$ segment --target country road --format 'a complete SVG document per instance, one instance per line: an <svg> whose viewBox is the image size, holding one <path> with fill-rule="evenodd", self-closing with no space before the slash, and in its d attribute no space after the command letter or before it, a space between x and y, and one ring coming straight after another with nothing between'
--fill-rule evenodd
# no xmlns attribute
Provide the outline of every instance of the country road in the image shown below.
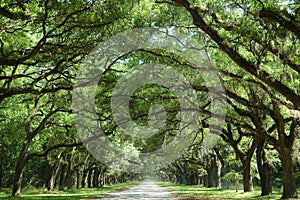
<svg viewBox="0 0 300 200"><path fill-rule="evenodd" d="M136 186L132 187L127 190L120 192L113 193L103 198L99 198L99 200L134 200L138 199L139 200L162 200L166 199L171 200L175 200L175 198L171 193L161 186L149 181L150 182L144 182Z"/></svg>

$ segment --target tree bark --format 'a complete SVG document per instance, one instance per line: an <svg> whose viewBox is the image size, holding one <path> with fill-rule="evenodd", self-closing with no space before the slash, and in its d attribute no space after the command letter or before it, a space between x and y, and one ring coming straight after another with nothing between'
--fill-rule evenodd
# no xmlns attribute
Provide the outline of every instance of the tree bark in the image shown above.
<svg viewBox="0 0 300 200"><path fill-rule="evenodd" d="M94 168L91 167L88 172L87 180L88 188L92 188L92 175Z"/></svg>
<svg viewBox="0 0 300 200"><path fill-rule="evenodd" d="M106 168L104 167L102 168L101 169L99 175L99 186L102 187L103 187L104 183L103 185L103 174L105 174L106 170ZM125 174L122 175L123 179L122 177L123 180L125 178ZM124 180L123 182L125 182Z"/></svg>
<svg viewBox="0 0 300 200"><path fill-rule="evenodd" d="M76 183L76 189L79 189L80 187L80 174L79 167L77 167L75 171L76 171L76 180L77 178Z"/></svg>
<svg viewBox="0 0 300 200"><path fill-rule="evenodd" d="M292 153L293 151L291 147L289 148L281 148L279 152L281 157L283 174L283 194L281 198L284 199L292 198L296 198L298 197L297 193L297 189L295 181L295 177L294 172L292 158Z"/></svg>
<svg viewBox="0 0 300 200"><path fill-rule="evenodd" d="M275 103L273 101L273 104L274 114L277 120L277 126L279 141L277 146L275 146L275 147L280 155L281 160L282 164L283 176L283 193L281 198L283 199L294 198L298 198L293 165L293 157L292 159L293 148L294 142L298 133L298 123L300 123L296 120L293 120L290 127L290 131L289 135L286 134L285 123L284 119L280 112L279 106Z"/></svg>
<svg viewBox="0 0 300 200"><path fill-rule="evenodd" d="M180 184L185 184L186 186L187 182L187 175L186 170L182 161L178 160L175 164L174 162L174 165L176 168L177 169L175 173L176 173L177 181L179 181Z"/></svg>
<svg viewBox="0 0 300 200"><path fill-rule="evenodd" d="M207 174L205 177L205 187L210 188L214 187L214 183L215 167L215 154L209 153L204 159L203 166L204 164L204 168Z"/></svg>
<svg viewBox="0 0 300 200"><path fill-rule="evenodd" d="M220 156L215 156L215 163L216 179L216 188L222 188L221 177L222 162L221 161L219 157Z"/></svg>
<svg viewBox="0 0 300 200"><path fill-rule="evenodd" d="M207 183L206 187L209 188L215 187L214 186L214 179L213 172L213 168L206 168L207 174Z"/></svg>
<svg viewBox="0 0 300 200"><path fill-rule="evenodd" d="M185 186L187 183L187 182L186 178L184 174L178 174L178 179L180 184L184 184Z"/></svg>
<svg viewBox="0 0 300 200"><path fill-rule="evenodd" d="M52 170L51 175L49 182L49 186L48 189L47 187L48 191L53 191L54 189L55 184L58 171L59 167L60 166L56 167Z"/></svg>
<svg viewBox="0 0 300 200"><path fill-rule="evenodd" d="M12 196L19 196L21 192L22 183L23 169L24 171L25 161L23 158L19 158L17 164L15 171L14 180L13 178L13 183Z"/></svg>
<svg viewBox="0 0 300 200"><path fill-rule="evenodd" d="M243 172L243 180L244 192L252 192L254 191L252 179L251 164L251 159L246 159L243 162L243 168L242 166ZM251 158L253 156L249 157Z"/></svg>
<svg viewBox="0 0 300 200"><path fill-rule="evenodd" d="M51 175L48 186L48 191L53 191L54 189L55 184L57 175L59 170L60 163L62 159L62 153L64 152L60 152L60 154L58 156L57 160L53 166L50 168L52 168L51 171Z"/></svg>
<svg viewBox="0 0 300 200"><path fill-rule="evenodd" d="M85 188L87 179L87 175L88 169L83 169L83 171L81 185L82 188Z"/></svg>
<svg viewBox="0 0 300 200"><path fill-rule="evenodd" d="M208 185L208 176L207 175L203 175L202 177L203 181L203 187L207 187Z"/></svg>
<svg viewBox="0 0 300 200"><path fill-rule="evenodd" d="M190 180L191 178L190 185L198 185L198 174L197 170L193 170L190 175Z"/></svg>
<svg viewBox="0 0 300 200"><path fill-rule="evenodd" d="M271 178L272 170L272 166L267 157L265 153L264 147L265 141L264 139L259 139L257 148L256 153L257 165L261 183L262 193L261 191L261 196L265 196L273 194L272 193L272 183Z"/></svg>
<svg viewBox="0 0 300 200"><path fill-rule="evenodd" d="M26 163L26 153L29 147L30 143L32 139L29 137L27 137L23 145L19 155L15 170L15 174L14 176L13 183L12 196L19 196L21 192L22 182L23 171Z"/></svg>
<svg viewBox="0 0 300 200"><path fill-rule="evenodd" d="M63 164L61 168L60 176L59 185L59 190L64 190L65 182L65 177L67 164Z"/></svg>
<svg viewBox="0 0 300 200"><path fill-rule="evenodd" d="M93 187L98 188L99 186L99 176L100 172L99 167L95 167L94 171L93 180Z"/></svg>
<svg viewBox="0 0 300 200"><path fill-rule="evenodd" d="M83 171L82 176L81 187L84 188L85 188L87 179L87 174L89 169L88 165L89 157L89 153L85 160L83 166Z"/></svg>
<svg viewBox="0 0 300 200"><path fill-rule="evenodd" d="M106 181L107 177L105 173L102 175L101 181L102 179L102 185L106 185Z"/></svg>
<svg viewBox="0 0 300 200"><path fill-rule="evenodd" d="M71 160L72 156L70 154L68 157L67 175L66 176L67 189L70 190L73 188L73 173L72 158Z"/></svg>

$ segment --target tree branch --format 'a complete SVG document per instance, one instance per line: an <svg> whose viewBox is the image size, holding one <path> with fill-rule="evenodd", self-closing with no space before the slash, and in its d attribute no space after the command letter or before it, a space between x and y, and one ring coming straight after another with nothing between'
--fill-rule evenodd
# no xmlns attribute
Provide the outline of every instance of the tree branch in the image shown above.
<svg viewBox="0 0 300 200"><path fill-rule="evenodd" d="M26 156L26 161L27 161L34 157L41 157L45 156L51 151L61 148L66 148L80 146L84 144L81 142L76 142L74 143L62 143L54 145L50 147L49 147L42 152L37 152L31 153Z"/></svg>
<svg viewBox="0 0 300 200"><path fill-rule="evenodd" d="M206 23L199 14L197 9L192 7L187 0L172 0L179 5L185 8L191 15L193 19L193 23L200 28L206 33L218 44L220 49L224 51L235 63L243 69L256 77L278 92L283 95L293 103L295 107L295 109L300 110L300 96L298 95L291 89L279 81L275 79L267 72L263 70L259 69L251 62L247 60L241 55L237 52L231 47L229 45L226 40L222 38L216 30L206 24Z"/></svg>

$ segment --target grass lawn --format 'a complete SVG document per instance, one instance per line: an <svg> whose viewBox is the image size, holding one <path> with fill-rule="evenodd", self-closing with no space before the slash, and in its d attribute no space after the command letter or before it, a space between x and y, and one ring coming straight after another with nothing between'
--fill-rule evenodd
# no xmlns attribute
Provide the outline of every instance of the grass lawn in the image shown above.
<svg viewBox="0 0 300 200"><path fill-rule="evenodd" d="M22 191L21 196L19 197L10 197L10 194L11 190L7 189L0 190L0 200L4 199L8 199L33 200L43 200L47 199L56 200L71 200L88 199L92 199L96 197L102 197L108 194L108 193L123 190L136 185L140 183L138 182L131 182L129 183L125 183L108 186L105 186L101 188L86 188L70 190L62 191L56 190L52 192L46 192L42 189L31 189Z"/></svg>
<svg viewBox="0 0 300 200"><path fill-rule="evenodd" d="M254 188L257 189L253 192L249 193L244 193L242 189L243 188L239 188L238 192L235 191L235 189L230 190L211 188L205 188L202 186L190 186L171 183L165 182L158 182L158 184L166 187L175 194L175 195L178 199L185 200L211 200L232 199L256 199L267 200L267 199L271 200L280 199L281 195L280 189L276 188L273 188L273 195L265 197L261 197L260 194L261 193L260 188ZM300 195L300 190L299 193Z"/></svg>

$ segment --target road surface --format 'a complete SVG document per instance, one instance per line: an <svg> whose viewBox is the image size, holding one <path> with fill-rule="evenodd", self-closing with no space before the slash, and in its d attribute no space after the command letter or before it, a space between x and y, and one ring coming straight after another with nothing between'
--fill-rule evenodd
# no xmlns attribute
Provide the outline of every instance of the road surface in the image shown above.
<svg viewBox="0 0 300 200"><path fill-rule="evenodd" d="M161 186L149 181L150 182L144 182L139 185L132 187L127 190L120 192L113 193L103 198L98 199L100 200L137 200L135 199L142 200L164 200L166 199L171 200L175 200L175 198L171 193Z"/></svg>

